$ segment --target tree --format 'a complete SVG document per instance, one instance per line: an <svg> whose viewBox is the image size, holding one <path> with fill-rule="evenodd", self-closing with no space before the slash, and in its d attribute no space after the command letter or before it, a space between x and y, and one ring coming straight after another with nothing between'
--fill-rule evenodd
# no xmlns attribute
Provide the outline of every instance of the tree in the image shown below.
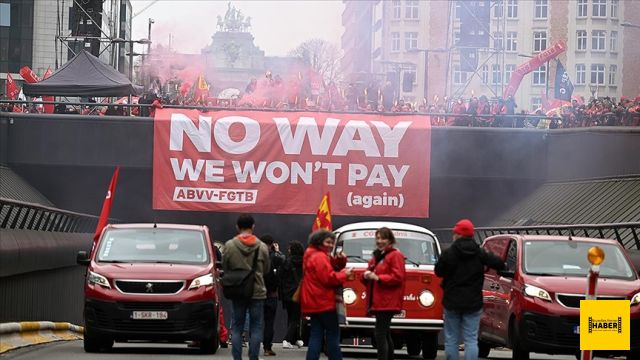
<svg viewBox="0 0 640 360"><path fill-rule="evenodd" d="M343 74L340 65L340 61L343 55L341 51L336 45L321 39L316 38L303 42L290 52L290 56L301 59L305 64L309 66L320 75L326 84L332 81L337 83L343 80Z"/></svg>

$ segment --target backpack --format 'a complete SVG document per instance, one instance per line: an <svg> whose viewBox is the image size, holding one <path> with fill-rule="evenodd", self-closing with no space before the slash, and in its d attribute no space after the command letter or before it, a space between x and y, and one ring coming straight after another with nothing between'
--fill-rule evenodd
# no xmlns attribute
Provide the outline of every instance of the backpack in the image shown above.
<svg viewBox="0 0 640 360"><path fill-rule="evenodd" d="M255 270L257 265L257 261L260 248L258 247L255 251L252 267L250 270L242 269L238 269L226 270L221 280L223 288L223 293L226 298L232 300L251 300L253 297L255 282Z"/></svg>

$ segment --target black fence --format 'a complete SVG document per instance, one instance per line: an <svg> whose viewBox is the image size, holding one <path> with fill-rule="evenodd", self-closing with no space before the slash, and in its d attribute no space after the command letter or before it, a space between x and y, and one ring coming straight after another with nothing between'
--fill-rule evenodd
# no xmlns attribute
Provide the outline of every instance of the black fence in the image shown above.
<svg viewBox="0 0 640 360"><path fill-rule="evenodd" d="M625 249L631 249L640 250L640 222L629 222L625 223L595 224L559 225L514 226L496 227L481 227L475 229L476 239L481 242L486 238L494 235L503 234L549 235L558 236L566 236L585 237L609 239L616 239ZM452 229L436 229L435 232L441 241L447 242L451 237Z"/></svg>
<svg viewBox="0 0 640 360"><path fill-rule="evenodd" d="M98 221L98 216L72 212L36 204L18 201L4 198L0 198L0 229L16 229L55 232L80 233L90 233L94 232Z"/></svg>

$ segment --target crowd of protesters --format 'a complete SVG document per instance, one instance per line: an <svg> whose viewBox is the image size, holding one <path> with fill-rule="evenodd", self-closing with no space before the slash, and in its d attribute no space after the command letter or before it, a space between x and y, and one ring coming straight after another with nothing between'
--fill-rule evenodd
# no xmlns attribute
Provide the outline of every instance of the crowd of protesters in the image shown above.
<svg viewBox="0 0 640 360"><path fill-rule="evenodd" d="M372 82L368 84L350 83L343 89L333 82L326 84L312 77L305 78L301 73L292 79L285 79L268 71L263 78L250 80L243 92L238 91L227 98L213 98L203 92L189 91L187 87L174 82L163 85L157 81L153 82L154 86L140 98L134 98L133 103L147 106L132 106L130 110L125 97L110 104L98 103L93 106L72 107L62 103L55 106L55 113L95 115L140 116L153 116L156 109L169 105L181 107L220 108L243 110L263 109L285 111L290 110L371 113L407 113L430 114L432 126L507 127L569 128L599 126L640 126L640 95L633 99L623 97L617 102L610 98L593 98L587 102L581 97L560 105L556 104L533 110L519 109L513 97L489 99L486 95L452 99L445 97L441 99L437 96L417 102L406 101L397 95L397 88L389 80L384 83ZM38 113L44 112L43 104L31 103L26 105L0 104L0 111ZM90 98L88 102L96 102Z"/></svg>

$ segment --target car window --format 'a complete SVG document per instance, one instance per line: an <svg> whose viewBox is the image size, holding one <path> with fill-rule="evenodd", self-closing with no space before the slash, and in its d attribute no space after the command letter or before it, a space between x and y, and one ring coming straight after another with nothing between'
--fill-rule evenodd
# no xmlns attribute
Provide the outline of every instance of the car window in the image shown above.
<svg viewBox="0 0 640 360"><path fill-rule="evenodd" d="M602 248L605 253L605 260L600 266L600 277L607 278L635 279L634 271L619 247L615 245L575 240L538 240L524 242L524 272L531 274L558 276L587 276L590 265L587 259L587 253L590 247L597 245Z"/></svg>
<svg viewBox="0 0 640 360"><path fill-rule="evenodd" d="M173 263L207 263L209 259L208 251L203 233L199 231L176 229L147 228L143 229L110 229L105 233L98 250L96 260L100 262L150 262Z"/></svg>
<svg viewBox="0 0 640 360"><path fill-rule="evenodd" d="M408 260L407 262L421 265L435 265L439 256L436 240L432 235L409 231L402 231L392 230L396 239L395 247L402 252ZM348 231L341 234L338 243L344 253L348 258L350 262L368 262L371 258L375 249L375 230L360 230L358 231Z"/></svg>
<svg viewBox="0 0 640 360"><path fill-rule="evenodd" d="M485 250L490 252L494 254L499 257L501 257L505 254L505 250L508 244L508 238L495 238L489 239L484 241L483 247Z"/></svg>
<svg viewBox="0 0 640 360"><path fill-rule="evenodd" d="M515 271L517 266L517 243L515 240L511 240L507 253L506 262L506 270L511 271Z"/></svg>

